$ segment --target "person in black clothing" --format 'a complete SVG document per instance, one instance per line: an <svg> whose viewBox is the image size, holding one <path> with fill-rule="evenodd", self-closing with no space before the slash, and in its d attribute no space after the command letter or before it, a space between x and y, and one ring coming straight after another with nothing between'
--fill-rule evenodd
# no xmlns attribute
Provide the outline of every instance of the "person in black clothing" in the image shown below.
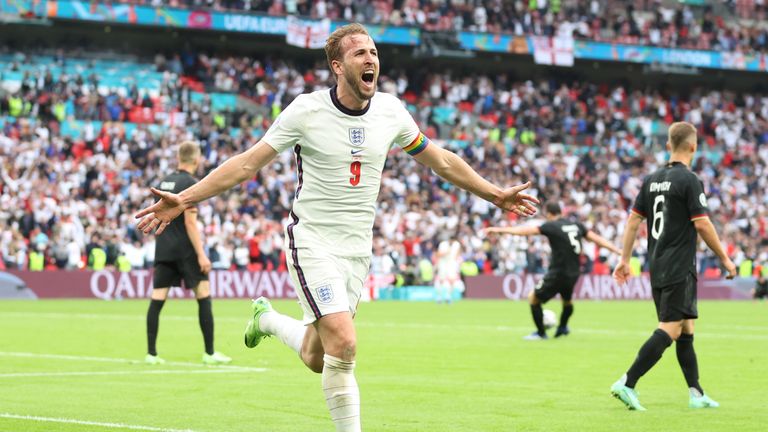
<svg viewBox="0 0 768 432"><path fill-rule="evenodd" d="M490 227L483 230L486 235L496 233L522 236L543 235L549 240L552 254L551 262L547 273L534 290L529 295L529 300L531 311L536 329L532 334L525 336L525 340L542 340L548 338L543 320L543 314L542 305L559 293L562 301L562 311L559 325L556 331L555 338L569 334L568 322L574 310L572 299L574 287L580 276L581 239L586 239L619 255L620 249L603 237L588 229L582 224L562 217L560 205L555 201L548 201L545 206L547 222L539 226L507 227Z"/></svg>
<svg viewBox="0 0 768 432"><path fill-rule="evenodd" d="M183 279L185 289L194 290L199 306L199 323L203 334L205 349L202 361L207 364L227 364L232 359L219 352L213 351L214 328L208 274L211 268L211 263L204 253L202 239L197 226L197 209L193 207L186 210L183 218L178 218L171 222L165 231L156 238L153 285L150 305L147 314L147 329L148 351L145 361L150 364L161 364L165 361L157 355L156 342L159 324L159 316L171 286L179 286ZM175 193L183 191L197 182L192 175L198 168L201 153L198 143L186 141L180 144L177 155L178 161L178 170L161 181L158 189Z"/></svg>
<svg viewBox="0 0 768 432"><path fill-rule="evenodd" d="M753 297L755 299L763 299L768 298L768 280L763 273L762 268L758 266L757 270L758 276L755 287L752 291Z"/></svg>
<svg viewBox="0 0 768 432"><path fill-rule="evenodd" d="M647 219L649 268L653 295L659 326L641 348L634 362L624 376L611 386L611 394L632 410L644 410L634 389L638 380L662 357L664 351L675 341L678 361L689 388L689 407L694 408L714 408L720 405L705 394L699 383L697 359L693 346L694 321L698 318L697 303L697 275L696 262L697 236L701 237L722 262L730 279L736 275L736 267L728 256L708 215L707 201L702 182L689 168L697 148L697 135L695 127L688 123L681 122L670 125L667 149L671 155L667 164L645 179L629 216L624 234L621 260L614 272L614 278L621 285L630 277L629 261L639 226L643 219Z"/></svg>

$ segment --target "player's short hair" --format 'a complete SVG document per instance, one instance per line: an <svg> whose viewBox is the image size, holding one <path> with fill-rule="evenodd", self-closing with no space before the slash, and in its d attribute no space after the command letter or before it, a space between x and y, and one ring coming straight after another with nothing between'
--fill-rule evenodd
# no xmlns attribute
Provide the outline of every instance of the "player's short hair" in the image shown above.
<svg viewBox="0 0 768 432"><path fill-rule="evenodd" d="M558 202L554 200L550 200L545 203L545 210L547 214L555 215L559 215L561 214L561 210L560 206Z"/></svg>
<svg viewBox="0 0 768 432"><path fill-rule="evenodd" d="M188 164L196 163L201 153L200 147L198 143L193 141L183 141L179 146L177 153L179 163Z"/></svg>
<svg viewBox="0 0 768 432"><path fill-rule="evenodd" d="M335 60L341 60L342 56L342 41L345 36L356 34L360 34L370 36L366 29L362 24L356 23L352 23L340 27L331 33L326 42L325 49L329 69L333 72L332 61Z"/></svg>
<svg viewBox="0 0 768 432"><path fill-rule="evenodd" d="M693 136L695 140L697 132L696 129L692 124L685 122L674 122L669 129L669 141L672 151L676 151Z"/></svg>

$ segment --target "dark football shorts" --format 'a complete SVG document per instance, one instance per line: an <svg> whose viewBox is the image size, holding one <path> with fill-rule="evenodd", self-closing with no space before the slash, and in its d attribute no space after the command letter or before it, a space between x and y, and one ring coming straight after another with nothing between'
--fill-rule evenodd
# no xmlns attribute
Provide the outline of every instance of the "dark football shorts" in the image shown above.
<svg viewBox="0 0 768 432"><path fill-rule="evenodd" d="M678 283L658 288L652 286L652 293L656 309L659 322L673 322L685 319L693 319L698 318L697 303L697 280L695 276L689 273L684 280Z"/></svg>
<svg viewBox="0 0 768 432"><path fill-rule="evenodd" d="M755 289L754 296L755 299L759 299L768 298L768 289L764 289L759 287Z"/></svg>
<svg viewBox="0 0 768 432"><path fill-rule="evenodd" d="M541 303L545 303L558 294L560 294L562 300L570 301L572 298L575 285L578 280L580 275L573 275L553 274L547 273L537 285L534 292Z"/></svg>
<svg viewBox="0 0 768 432"><path fill-rule="evenodd" d="M180 260L169 262L155 262L154 267L153 286L157 288L177 287L181 285L181 281L184 280L184 288L189 289L195 289L201 281L208 280L208 276L202 273L196 255L192 255L191 257Z"/></svg>

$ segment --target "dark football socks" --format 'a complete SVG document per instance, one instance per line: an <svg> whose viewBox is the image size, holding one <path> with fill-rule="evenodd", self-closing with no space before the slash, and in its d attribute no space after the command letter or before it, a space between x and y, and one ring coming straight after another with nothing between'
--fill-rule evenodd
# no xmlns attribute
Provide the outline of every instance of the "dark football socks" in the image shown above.
<svg viewBox="0 0 768 432"><path fill-rule="evenodd" d="M157 356L156 345L159 323L159 316L165 302L165 300L158 300L152 299L149 306L146 319L148 348L147 351L150 355Z"/></svg>
<svg viewBox="0 0 768 432"><path fill-rule="evenodd" d="M214 322L212 312L212 305L210 296L204 298L198 299L199 311L199 323L203 335L205 347L205 352L211 356L214 352L213 346L214 332Z"/></svg>
<svg viewBox="0 0 768 432"><path fill-rule="evenodd" d="M560 321L559 328L563 328L567 327L568 323L569 320L572 314L573 314L574 308L573 304L563 305Z"/></svg>
<svg viewBox="0 0 768 432"><path fill-rule="evenodd" d="M699 383L698 367L696 354L693 345L693 334L687 334L683 333L676 342L676 350L678 362L683 373L689 388L695 388L702 396L704 393Z"/></svg>
<svg viewBox="0 0 768 432"><path fill-rule="evenodd" d="M546 333L543 321L543 312L541 304L531 304L530 306L533 319L537 329L539 335L545 337Z"/></svg>
<svg viewBox="0 0 768 432"><path fill-rule="evenodd" d="M627 372L626 387L634 388L638 380L654 366L662 356L664 352L672 343L672 339L666 332L661 329L656 329L651 336L640 349L634 362Z"/></svg>

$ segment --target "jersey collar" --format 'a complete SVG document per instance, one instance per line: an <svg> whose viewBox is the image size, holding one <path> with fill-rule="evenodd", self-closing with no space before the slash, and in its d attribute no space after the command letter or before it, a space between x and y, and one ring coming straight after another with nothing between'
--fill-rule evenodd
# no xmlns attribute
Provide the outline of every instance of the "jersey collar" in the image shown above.
<svg viewBox="0 0 768 432"><path fill-rule="evenodd" d="M370 100L366 107L361 110L352 110L342 105L338 99L337 92L337 86L333 86L330 90L330 95L332 102L337 109L343 113L347 115L354 116L361 116L365 114L369 109L373 100Z"/></svg>

